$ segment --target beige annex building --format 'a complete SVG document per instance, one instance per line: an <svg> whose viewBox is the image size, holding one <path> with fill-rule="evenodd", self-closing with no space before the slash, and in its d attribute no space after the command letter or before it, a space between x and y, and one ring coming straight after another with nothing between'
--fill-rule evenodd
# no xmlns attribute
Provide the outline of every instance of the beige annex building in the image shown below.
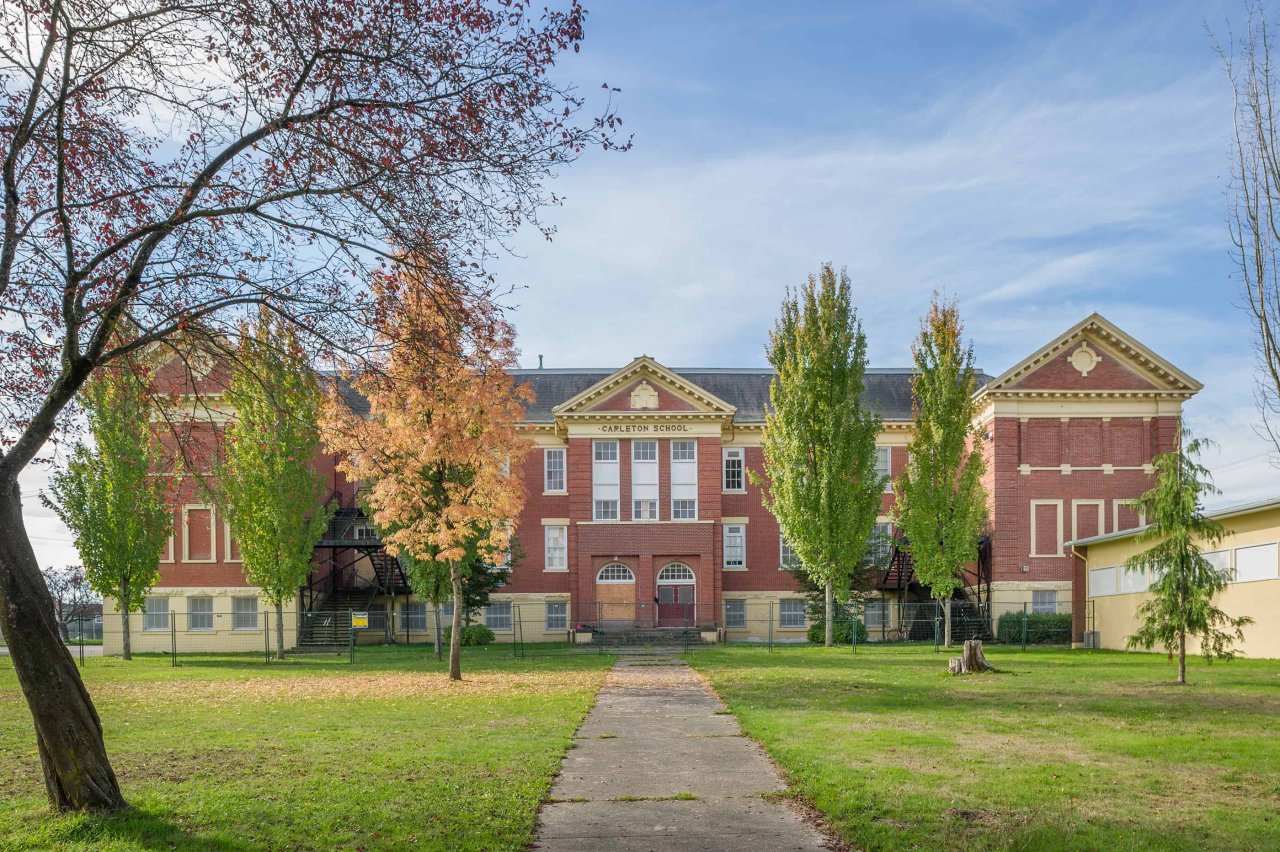
<svg viewBox="0 0 1280 852"><path fill-rule="evenodd" d="M1255 623L1244 628L1245 641L1235 646L1246 656L1256 658L1280 658L1280 498L1207 513L1224 527L1225 537L1204 555L1230 578L1230 583L1214 603L1232 617L1250 616ZM1087 604L1093 615L1091 629L1096 632L1096 647L1124 650L1126 638L1138 628L1137 608L1152 596L1147 590L1153 578L1123 569L1126 559L1150 546L1136 541L1140 528L1068 542L1087 583ZM1191 642L1187 651L1199 653L1199 644Z"/></svg>

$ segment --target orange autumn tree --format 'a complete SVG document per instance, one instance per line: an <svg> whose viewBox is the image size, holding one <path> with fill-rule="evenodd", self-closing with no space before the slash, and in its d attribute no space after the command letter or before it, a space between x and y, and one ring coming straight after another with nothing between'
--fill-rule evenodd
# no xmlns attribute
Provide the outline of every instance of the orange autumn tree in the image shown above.
<svg viewBox="0 0 1280 852"><path fill-rule="evenodd" d="M476 556L489 565L501 562L510 545L511 522L524 504L523 484L509 473L529 449L515 427L532 395L527 385L517 386L507 370L515 365L514 331L490 302L464 306L447 283L410 280L392 274L374 281L375 294L386 305L379 331L388 351L383 370L361 372L352 384L369 401L369 415L360 418L333 393L322 426L326 446L339 456L338 470L364 485L364 507L381 532L389 553L408 556L411 573L447 568L454 601L449 657L449 678L461 680L460 659L464 571Z"/></svg>

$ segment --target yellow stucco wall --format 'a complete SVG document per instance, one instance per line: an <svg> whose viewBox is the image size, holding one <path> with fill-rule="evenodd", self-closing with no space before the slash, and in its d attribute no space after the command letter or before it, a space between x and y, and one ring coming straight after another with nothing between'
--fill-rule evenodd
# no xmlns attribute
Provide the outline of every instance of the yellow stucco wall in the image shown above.
<svg viewBox="0 0 1280 852"><path fill-rule="evenodd" d="M1244 629L1245 640L1235 647L1249 657L1280 658L1280 566L1278 564L1273 578L1231 583L1215 600L1216 605L1232 617L1249 616L1256 622ZM1098 595L1091 586L1086 593L1093 616L1092 629L1098 631L1101 648L1124 649L1126 638L1138 628L1137 608L1152 596L1147 592ZM1221 543L1205 550L1230 552L1230 568L1235 569L1235 551L1240 548L1280 543L1280 506L1219 519L1227 534ZM1149 546L1130 537L1076 547L1077 553L1084 557L1086 582L1092 586L1091 570L1122 565L1128 558ZM1189 650L1199 653L1198 644L1192 643Z"/></svg>

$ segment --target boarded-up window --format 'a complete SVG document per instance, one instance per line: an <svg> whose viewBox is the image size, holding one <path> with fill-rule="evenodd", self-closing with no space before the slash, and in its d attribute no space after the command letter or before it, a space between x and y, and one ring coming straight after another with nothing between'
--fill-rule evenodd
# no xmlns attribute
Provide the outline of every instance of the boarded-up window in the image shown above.
<svg viewBox="0 0 1280 852"><path fill-rule="evenodd" d="M1102 425L1100 420L1073 420L1068 423L1068 463L1074 466L1085 467L1098 467L1103 463L1102 452Z"/></svg>
<svg viewBox="0 0 1280 852"><path fill-rule="evenodd" d="M1104 461L1118 467L1134 467L1144 464L1147 460L1143 458L1142 447L1142 421L1130 421L1112 420L1110 427L1110 457Z"/></svg>
<svg viewBox="0 0 1280 852"><path fill-rule="evenodd" d="M185 561L212 561L214 557L214 546L212 530L213 510L209 507L192 506L186 509L184 537L185 553Z"/></svg>
<svg viewBox="0 0 1280 852"><path fill-rule="evenodd" d="M1031 501L1031 556L1060 556L1062 539L1062 504L1057 501Z"/></svg>
<svg viewBox="0 0 1280 852"><path fill-rule="evenodd" d="M1113 595L1117 593L1117 568L1113 567L1090 569L1088 580L1088 595L1093 596L1100 596Z"/></svg>
<svg viewBox="0 0 1280 852"><path fill-rule="evenodd" d="M1243 582L1256 580L1273 579L1277 578L1277 544L1267 544L1253 547L1239 548L1235 550L1236 582Z"/></svg>
<svg viewBox="0 0 1280 852"><path fill-rule="evenodd" d="M1117 532L1137 528L1144 525L1145 521L1132 500L1116 500L1113 504L1114 526L1113 531Z"/></svg>
<svg viewBox="0 0 1280 852"><path fill-rule="evenodd" d="M1057 466L1062 463L1061 450L1060 422L1055 419L1033 419L1023 424L1025 449L1023 459L1023 463L1036 467L1046 467Z"/></svg>
<svg viewBox="0 0 1280 852"><path fill-rule="evenodd" d="M1073 502L1073 538L1079 539L1102 535L1105 531L1103 521L1103 501L1078 500Z"/></svg>

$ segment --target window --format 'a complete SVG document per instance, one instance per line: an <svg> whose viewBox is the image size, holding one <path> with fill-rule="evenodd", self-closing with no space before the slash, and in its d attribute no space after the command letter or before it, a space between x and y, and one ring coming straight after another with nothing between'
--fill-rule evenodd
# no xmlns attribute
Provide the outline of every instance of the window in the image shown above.
<svg viewBox="0 0 1280 852"><path fill-rule="evenodd" d="M374 526L369 524L361 524L353 527L353 539L359 541L369 541L378 539L378 535Z"/></svg>
<svg viewBox="0 0 1280 852"><path fill-rule="evenodd" d="M618 441L593 441L593 455L592 478L593 519L599 521L619 521L620 484L619 484Z"/></svg>
<svg viewBox="0 0 1280 852"><path fill-rule="evenodd" d="M724 568L728 570L738 570L745 569L745 525L735 524L727 524L723 526L724 549Z"/></svg>
<svg viewBox="0 0 1280 852"><path fill-rule="evenodd" d="M233 630L256 630L258 626L258 614L259 602L257 598L249 597L233 597L232 602L232 612L233 616L232 623Z"/></svg>
<svg viewBox="0 0 1280 852"><path fill-rule="evenodd" d="M696 461L696 454L697 442L690 440L677 440L672 442L672 461Z"/></svg>
<svg viewBox="0 0 1280 852"><path fill-rule="evenodd" d="M188 607L187 630L192 631L209 631L213 629L213 599L209 597L190 597L187 599Z"/></svg>
<svg viewBox="0 0 1280 852"><path fill-rule="evenodd" d="M879 477L885 477L885 482L884 491L887 493L892 491L891 470L891 448L883 446L876 446L875 474Z"/></svg>
<svg viewBox="0 0 1280 852"><path fill-rule="evenodd" d="M546 448L544 452L544 492L564 492L566 488L565 474L566 470L566 451L562 448Z"/></svg>
<svg viewBox="0 0 1280 852"><path fill-rule="evenodd" d="M724 603L724 626L727 628L746 628L746 601L740 600L726 600Z"/></svg>
<svg viewBox="0 0 1280 852"><path fill-rule="evenodd" d="M1117 594L1117 570L1114 566L1089 570L1088 592L1089 596L1100 596Z"/></svg>
<svg viewBox="0 0 1280 852"><path fill-rule="evenodd" d="M169 602L168 597L149 597L145 600L143 630L166 630L170 629Z"/></svg>
<svg viewBox="0 0 1280 852"><path fill-rule="evenodd" d="M672 516L673 520L695 520L697 516L696 505L696 500L692 499L677 499L672 501Z"/></svg>
<svg viewBox="0 0 1280 852"><path fill-rule="evenodd" d="M427 631L427 606L425 602L411 602L403 605L401 610L403 622L402 627L405 631Z"/></svg>
<svg viewBox="0 0 1280 852"><path fill-rule="evenodd" d="M567 526L544 526L544 571L567 571Z"/></svg>
<svg viewBox="0 0 1280 852"><path fill-rule="evenodd" d="M802 628L806 626L805 604L804 600L781 600L779 606L779 626L783 628Z"/></svg>
<svg viewBox="0 0 1280 852"><path fill-rule="evenodd" d="M893 527L891 523L885 522L874 524L868 544L867 555L868 560L874 564L886 563L889 559L893 545Z"/></svg>
<svg viewBox="0 0 1280 852"><path fill-rule="evenodd" d="M889 621L888 614L888 601L882 599L878 600L867 601L864 606L864 624L868 629L875 628L882 628L888 626Z"/></svg>
<svg viewBox="0 0 1280 852"><path fill-rule="evenodd" d="M484 625L495 631L512 631L512 604L508 602L502 603L491 603L482 608Z"/></svg>
<svg viewBox="0 0 1280 852"><path fill-rule="evenodd" d="M1032 613L1037 614L1053 614L1057 613L1058 601L1058 592L1055 590L1032 590Z"/></svg>
<svg viewBox="0 0 1280 852"><path fill-rule="evenodd" d="M723 452L723 490L729 492L740 492L745 490L744 457L744 450L737 448L725 448Z"/></svg>
<svg viewBox="0 0 1280 852"><path fill-rule="evenodd" d="M547 602L545 612L545 629L549 631L554 630L562 630L567 629L567 602Z"/></svg>
<svg viewBox="0 0 1280 852"><path fill-rule="evenodd" d="M1222 574L1230 581L1233 577L1231 569L1231 551L1227 550L1208 552L1201 554L1208 561Z"/></svg>
<svg viewBox="0 0 1280 852"><path fill-rule="evenodd" d="M658 514L659 480L658 460L658 445L656 441L632 441L631 491L633 520L657 520Z"/></svg>
<svg viewBox="0 0 1280 852"><path fill-rule="evenodd" d="M1136 571L1130 571L1120 566L1117 570L1117 585L1119 594L1138 593L1147 591L1150 584L1150 579L1146 570Z"/></svg>
<svg viewBox="0 0 1280 852"><path fill-rule="evenodd" d="M799 567L800 562L798 557L783 535L780 534L779 541L779 560L781 569L786 569Z"/></svg>
<svg viewBox="0 0 1280 852"><path fill-rule="evenodd" d="M1277 544L1267 544L1258 546L1235 549L1236 582L1244 582L1267 579L1275 579L1277 575Z"/></svg>
<svg viewBox="0 0 1280 852"><path fill-rule="evenodd" d="M691 568L681 563L673 563L664 567L659 573L657 578L657 582L662 583L693 583L695 580L695 576Z"/></svg>
<svg viewBox="0 0 1280 852"><path fill-rule="evenodd" d="M452 622L454 610L454 605L453 600L440 604L440 620L442 625L448 625Z"/></svg>
<svg viewBox="0 0 1280 852"><path fill-rule="evenodd" d="M631 570L626 566L619 563L611 563L601 568L597 576L597 583L631 583L635 582L635 577Z"/></svg>

